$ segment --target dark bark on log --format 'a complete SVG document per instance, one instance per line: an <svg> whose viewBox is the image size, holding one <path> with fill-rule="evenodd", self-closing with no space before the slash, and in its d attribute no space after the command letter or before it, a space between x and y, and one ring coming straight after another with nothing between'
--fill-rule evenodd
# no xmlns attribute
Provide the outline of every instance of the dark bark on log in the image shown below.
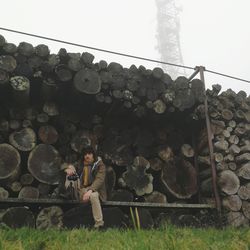
<svg viewBox="0 0 250 250"><path fill-rule="evenodd" d="M176 158L176 159L166 162L161 174L161 181L163 185L164 188L177 198L182 199L187 199L189 198L196 193L198 189L197 182L197 174L195 169L190 162L180 158Z"/></svg>
<svg viewBox="0 0 250 250"><path fill-rule="evenodd" d="M17 228L26 227L32 228L35 227L35 221L33 213L27 208L23 207L11 207L13 208L8 208L2 217L2 222L6 224L8 226L15 229Z"/></svg>
<svg viewBox="0 0 250 250"><path fill-rule="evenodd" d="M242 206L242 202L239 196L237 195L232 195L228 196L224 198L223 199L222 203L224 208L225 208L231 211L238 211L240 210Z"/></svg>
<svg viewBox="0 0 250 250"><path fill-rule="evenodd" d="M51 184L53 185L58 184L59 178L59 174L61 162L61 159L58 152L57 151L53 146L45 144L40 144L34 148L29 155L28 162L28 168L32 175L39 181L46 184Z"/></svg>
<svg viewBox="0 0 250 250"><path fill-rule="evenodd" d="M0 156L1 154L0 163L0 180L13 180L18 177L20 167L21 159L19 153L15 148L8 144L0 144Z"/></svg>
<svg viewBox="0 0 250 250"><path fill-rule="evenodd" d="M18 198L23 199L29 198L34 199L38 199L39 197L39 190L37 188L30 186L26 186L24 187L20 190L20 191L18 195Z"/></svg>
<svg viewBox="0 0 250 250"><path fill-rule="evenodd" d="M43 208L39 213L37 216L36 221L36 228L44 230L45 229L61 229L63 226L63 212L61 208L57 206L50 206L52 207Z"/></svg>
<svg viewBox="0 0 250 250"><path fill-rule="evenodd" d="M220 173L218 177L218 184L221 190L222 191L227 194L230 195L236 194L240 186L240 182L239 179L235 173L230 170L225 170Z"/></svg>

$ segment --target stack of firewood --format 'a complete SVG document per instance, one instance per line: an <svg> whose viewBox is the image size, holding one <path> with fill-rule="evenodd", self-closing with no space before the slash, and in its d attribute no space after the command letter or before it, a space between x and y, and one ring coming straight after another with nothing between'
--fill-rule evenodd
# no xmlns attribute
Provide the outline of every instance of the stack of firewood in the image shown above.
<svg viewBox="0 0 250 250"><path fill-rule="evenodd" d="M212 193L207 142L201 134L205 127L204 116L204 84L196 78L190 82L184 77L179 77L174 81L158 67L151 70L133 65L129 68L123 68L119 63L94 62L94 56L89 53L69 53L63 48L56 54L51 54L46 44L36 46L23 42L17 46L8 42L0 35L0 198L14 197L25 198L51 198L55 192L59 179L61 165L65 162L77 165L81 157L81 151L87 145L94 145L107 167L107 183L109 200L123 201L172 202L201 202L200 194L207 198ZM233 96L231 92L218 96L219 90L215 87L209 94L209 109L215 134L214 144L216 151L215 156L220 177L220 184L223 192L232 195L223 202L227 208L237 199L244 201L238 210L232 209L231 216L241 215L248 218L249 186L246 181L249 174L247 162L248 158L248 130L247 121L249 114L246 96L241 93ZM57 208L43 213L61 216L61 210ZM72 210L67 216L78 213ZM149 218L147 210L144 218ZM38 219L38 224L44 223Z"/></svg>
<svg viewBox="0 0 250 250"><path fill-rule="evenodd" d="M250 163L250 142L249 138L250 134L250 100L244 91L236 93L230 89L219 94L221 87L220 85L214 85L212 90L207 90L207 94L209 106L209 113L211 121L213 133L214 157L218 178L218 185L222 200L222 205L224 210L229 224L236 226L249 225L250 213ZM199 152L198 160L200 167L200 171L201 191L204 197L212 197L212 180L210 163L209 150L207 144L207 137L205 129L200 135ZM201 107L197 109L201 110Z"/></svg>

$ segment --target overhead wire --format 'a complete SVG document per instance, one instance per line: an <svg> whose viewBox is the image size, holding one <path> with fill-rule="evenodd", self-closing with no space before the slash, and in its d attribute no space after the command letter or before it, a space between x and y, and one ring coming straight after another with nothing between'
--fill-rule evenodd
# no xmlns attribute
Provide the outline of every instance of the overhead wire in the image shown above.
<svg viewBox="0 0 250 250"><path fill-rule="evenodd" d="M195 70L198 67L194 67L183 65L167 62L153 59L144 57L137 56L129 54L113 51L95 47L80 44L67 41L48 37L34 34L20 31L6 28L0 26L0 30L24 35L42 39L49 40L51 41L65 44L84 48L98 51L116 55L132 58L151 62L168 65L187 69ZM219 72L211 70L205 68L204 70L207 72L229 78L240 81L250 83L250 81L248 80L233 76Z"/></svg>

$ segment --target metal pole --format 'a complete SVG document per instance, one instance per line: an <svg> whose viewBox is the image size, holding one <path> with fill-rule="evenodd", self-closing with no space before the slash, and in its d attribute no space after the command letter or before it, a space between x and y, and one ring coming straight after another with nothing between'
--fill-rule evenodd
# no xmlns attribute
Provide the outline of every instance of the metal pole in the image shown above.
<svg viewBox="0 0 250 250"><path fill-rule="evenodd" d="M213 190L215 197L216 207L219 213L219 216L221 213L221 202L217 186L217 179L216 168L215 164L213 147L212 138L213 135L212 134L210 120L208 113L208 103L206 93L205 94L205 101L204 99L205 111L206 123L208 139L208 143L210 155L211 168L212 172L212 180ZM205 80L204 75L205 67L201 66L199 68L201 81L203 82L204 86L204 91L206 91L205 84Z"/></svg>
<svg viewBox="0 0 250 250"><path fill-rule="evenodd" d="M188 82L190 82L200 71L199 67L197 66L196 65L195 70L192 75L188 78Z"/></svg>

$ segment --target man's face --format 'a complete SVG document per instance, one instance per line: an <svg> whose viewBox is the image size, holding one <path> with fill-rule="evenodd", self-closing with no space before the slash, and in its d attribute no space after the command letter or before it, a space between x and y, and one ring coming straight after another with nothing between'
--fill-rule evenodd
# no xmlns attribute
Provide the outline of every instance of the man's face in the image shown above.
<svg viewBox="0 0 250 250"><path fill-rule="evenodd" d="M85 154L84 159L84 163L85 161L88 165L89 164L94 162L94 158L92 153L89 153Z"/></svg>

